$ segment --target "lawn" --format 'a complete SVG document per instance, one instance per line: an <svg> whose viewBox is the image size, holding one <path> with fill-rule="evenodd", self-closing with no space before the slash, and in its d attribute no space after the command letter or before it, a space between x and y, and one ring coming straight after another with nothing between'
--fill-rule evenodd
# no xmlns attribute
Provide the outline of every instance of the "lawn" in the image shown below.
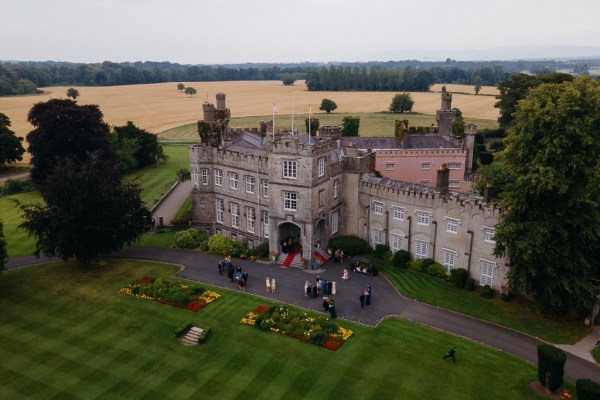
<svg viewBox="0 0 600 400"><path fill-rule="evenodd" d="M524 303L514 300L507 302L500 300L497 296L493 299L485 299L479 296L479 292L470 292L457 288L451 283L445 280L432 277L426 274L406 269L401 269L379 260L373 259L378 269L393 283L404 296L429 304L452 310L499 324L531 335L552 343L563 344L574 344L590 332L590 328L585 326L581 323L573 323L545 318L533 309L529 303Z"/></svg>
<svg viewBox="0 0 600 400"><path fill-rule="evenodd" d="M396 113L380 112L378 113L357 113L353 114L341 113L317 113L313 115L319 118L320 126L329 125L341 125L343 117L351 115L360 117L360 127L359 134L364 137L375 136L394 136L395 120L408 120L411 126L429 126L436 121L434 115L430 115L418 113ZM199 136L196 122L166 130L159 134L161 140L180 142L199 142ZM229 126L233 128L237 127L250 128L258 128L260 120L272 120L272 115L261 115L263 116L242 117L232 118ZM465 118L466 123L476 124L480 130L485 129L498 129L498 123L494 120ZM276 115L276 128L292 128L292 114ZM302 132L306 132L304 121L307 115L301 114L294 117L294 129L298 128Z"/></svg>
<svg viewBox="0 0 600 400"><path fill-rule="evenodd" d="M534 366L509 355L475 343L397 319L389 319L375 329L342 321L337 323L356 332L336 353L292 338L256 329L240 323L241 318L257 305L270 303L253 296L212 288L224 296L198 313L115 293L134 279L148 274L165 276L176 271L178 267L145 262L111 260L84 270L73 263L52 263L4 273L0 282L0 358L11 361L2 363L0 377L0 398L83 398L168 399L197 398L209 399L254 398L276 399L331 398L358 399L372 398L473 399L536 399L527 384L537 375ZM199 347L184 347L174 338L174 329L187 322L213 330L207 342ZM452 345L458 348L456 365L441 357Z"/></svg>
<svg viewBox="0 0 600 400"><path fill-rule="evenodd" d="M37 191L32 191L23 193L0 197L0 220L5 225L3 230L7 246L7 250L9 258L17 257L32 254L35 249L35 243L33 238L25 231L17 228L22 221L21 216L12 200L17 200L25 204L35 203L43 201Z"/></svg>

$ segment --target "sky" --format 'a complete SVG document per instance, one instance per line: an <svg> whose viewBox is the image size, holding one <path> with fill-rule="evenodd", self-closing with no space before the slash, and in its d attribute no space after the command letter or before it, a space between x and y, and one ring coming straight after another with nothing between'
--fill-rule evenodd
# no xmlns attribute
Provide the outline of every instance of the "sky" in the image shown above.
<svg viewBox="0 0 600 400"><path fill-rule="evenodd" d="M402 60L407 59L444 60L448 57L456 60L576 57L593 55L600 56L600 0L515 0L493 1L471 0L362 0L26 0L1 0L0 60L92 62L167 61L185 64L275 63Z"/></svg>

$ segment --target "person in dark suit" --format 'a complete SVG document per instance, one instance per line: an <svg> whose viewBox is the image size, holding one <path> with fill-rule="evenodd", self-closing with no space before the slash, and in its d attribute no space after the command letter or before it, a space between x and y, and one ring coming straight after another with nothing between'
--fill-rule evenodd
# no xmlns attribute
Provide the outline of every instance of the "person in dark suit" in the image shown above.
<svg viewBox="0 0 600 400"><path fill-rule="evenodd" d="M365 299L366 297L364 292L363 291L359 297L361 308L364 308L365 304Z"/></svg>
<svg viewBox="0 0 600 400"><path fill-rule="evenodd" d="M456 361L455 357L456 349L457 348L451 348L443 358L444 359L451 357L453 362L455 363Z"/></svg>

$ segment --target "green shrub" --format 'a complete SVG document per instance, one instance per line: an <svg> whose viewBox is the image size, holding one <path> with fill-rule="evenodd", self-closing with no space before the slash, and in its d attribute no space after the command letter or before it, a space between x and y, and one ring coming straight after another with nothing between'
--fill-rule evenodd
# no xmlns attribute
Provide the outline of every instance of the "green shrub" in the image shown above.
<svg viewBox="0 0 600 400"><path fill-rule="evenodd" d="M338 330L338 326L334 323L330 321L324 325L323 330L329 335L330 335L337 332Z"/></svg>
<svg viewBox="0 0 600 400"><path fill-rule="evenodd" d="M415 259L410 261L409 260L408 267L411 269L417 271L422 272L426 271L426 263L425 259Z"/></svg>
<svg viewBox="0 0 600 400"><path fill-rule="evenodd" d="M171 221L171 225L176 226L184 226L189 225L192 218L192 215L191 210L186 210L180 217L172 219Z"/></svg>
<svg viewBox="0 0 600 400"><path fill-rule="evenodd" d="M423 260L423 271L427 271L427 268L432 264L436 262L431 258L426 258L424 259Z"/></svg>
<svg viewBox="0 0 600 400"><path fill-rule="evenodd" d="M352 256L364 254L368 254L370 250L369 244L363 239L356 236L335 236L330 239L329 246L333 249L339 249L343 250L346 256Z"/></svg>
<svg viewBox="0 0 600 400"><path fill-rule="evenodd" d="M596 382L589 379L578 379L576 382L576 398L579 400L595 400L600 399L600 385Z"/></svg>
<svg viewBox="0 0 600 400"><path fill-rule="evenodd" d="M199 245L199 249L202 251L208 251L209 246L208 245L208 239L206 240L201 241Z"/></svg>
<svg viewBox="0 0 600 400"><path fill-rule="evenodd" d="M566 354L561 350L551 345L544 344L537 347L538 361L538 378L541 383L551 391L555 391L561 387L563 383L564 367L566 360Z"/></svg>
<svg viewBox="0 0 600 400"><path fill-rule="evenodd" d="M262 242L255 247L256 256L261 259L265 259L268 258L269 254L269 243L267 242Z"/></svg>
<svg viewBox="0 0 600 400"><path fill-rule="evenodd" d="M211 329L209 328L205 328L202 333L198 336L198 343L200 344L204 343L207 339L211 331Z"/></svg>
<svg viewBox="0 0 600 400"><path fill-rule="evenodd" d="M446 273L445 268L444 266L438 263L432 263L434 264L430 264L427 268L427 274L428 274L435 277L444 278L446 277Z"/></svg>
<svg viewBox="0 0 600 400"><path fill-rule="evenodd" d="M24 192L33 190L30 180L20 179L19 180L7 179L0 191L0 194L5 195L10 195Z"/></svg>
<svg viewBox="0 0 600 400"><path fill-rule="evenodd" d="M393 263L394 265L401 268L406 268L408 263L411 259L411 256L409 252L405 250L399 250L394 254Z"/></svg>
<svg viewBox="0 0 600 400"><path fill-rule="evenodd" d="M193 249L199 247L201 235L197 229L191 228L186 230L180 231L175 234L174 238L176 245L180 248L184 248Z"/></svg>
<svg viewBox="0 0 600 400"><path fill-rule="evenodd" d="M506 302L510 302L512 298L512 293L508 292L509 293L501 293L500 297L501 299L502 300Z"/></svg>
<svg viewBox="0 0 600 400"><path fill-rule="evenodd" d="M208 240L208 249L210 253L220 255L232 255L233 250L236 246L235 242L231 239L221 234L216 234L211 236Z"/></svg>
<svg viewBox="0 0 600 400"><path fill-rule="evenodd" d="M314 342L319 346L321 346L328 340L329 336L325 331L318 331L313 337Z"/></svg>
<svg viewBox="0 0 600 400"><path fill-rule="evenodd" d="M374 251L373 256L380 259L383 259L383 255L387 252L390 251L390 247L387 245L381 244L377 244Z"/></svg>
<svg viewBox="0 0 600 400"><path fill-rule="evenodd" d="M178 339L179 338L185 335L190 329L193 326L192 323L187 323L179 326L175 329L175 335Z"/></svg>
<svg viewBox="0 0 600 400"><path fill-rule="evenodd" d="M389 263L391 263L393 262L393 258L394 256L391 250L386 252L383 255L383 260Z"/></svg>
<svg viewBox="0 0 600 400"><path fill-rule="evenodd" d="M491 299L493 296L493 289L487 284L481 288L480 293L480 297L485 298Z"/></svg>
<svg viewBox="0 0 600 400"><path fill-rule="evenodd" d="M464 288L468 291L473 291L475 288L475 281L472 277L468 277L465 282Z"/></svg>
<svg viewBox="0 0 600 400"><path fill-rule="evenodd" d="M461 289L465 287L465 285L466 281L469 276L468 272L466 269L462 268L458 268L451 271L451 275L452 279L455 284L456 287Z"/></svg>

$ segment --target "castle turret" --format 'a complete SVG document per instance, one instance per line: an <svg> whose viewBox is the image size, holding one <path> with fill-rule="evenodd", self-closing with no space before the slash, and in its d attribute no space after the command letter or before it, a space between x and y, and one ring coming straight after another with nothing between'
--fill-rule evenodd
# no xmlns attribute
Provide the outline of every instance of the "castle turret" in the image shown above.
<svg viewBox="0 0 600 400"><path fill-rule="evenodd" d="M217 106L217 110L225 110L226 108L226 94L221 92L216 94Z"/></svg>
<svg viewBox="0 0 600 400"><path fill-rule="evenodd" d="M464 130L465 134L464 145L467 151L467 156L465 172L468 173L472 171L473 163L473 158L475 143L475 136L477 133L477 125L471 124L466 124Z"/></svg>

